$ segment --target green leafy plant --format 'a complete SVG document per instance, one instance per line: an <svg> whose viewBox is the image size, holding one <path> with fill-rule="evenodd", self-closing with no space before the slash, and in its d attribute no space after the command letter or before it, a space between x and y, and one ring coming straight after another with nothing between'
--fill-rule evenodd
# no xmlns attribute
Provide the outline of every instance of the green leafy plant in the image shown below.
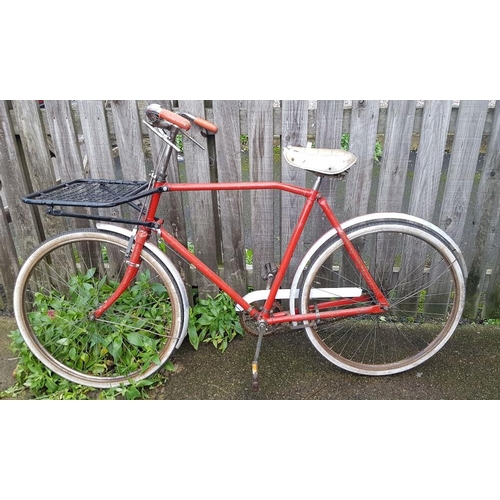
<svg viewBox="0 0 500 500"><path fill-rule="evenodd" d="M341 148L347 151L349 148L350 135L348 134L342 134L341 139Z"/></svg>
<svg viewBox="0 0 500 500"><path fill-rule="evenodd" d="M4 391L0 392L0 398L15 397L28 390L31 396L37 399L66 400L97 399L105 400L124 399L130 400L147 398L147 393L145 389L159 385L162 381L158 374L148 379L125 386L98 391L91 388L75 384L53 373L40 362L31 352L24 343L18 330L11 332L11 337L16 345L12 350L18 355L19 360L15 372L16 384Z"/></svg>
<svg viewBox="0 0 500 500"><path fill-rule="evenodd" d="M95 269L89 269L85 274L81 273L72 276L69 283L69 293L60 294L55 288L49 293L35 293L32 311L28 314L34 331L50 352L57 353L58 359L65 364L79 370L99 375L108 372L114 374L126 374L153 363L159 363L158 350L163 334L164 324L168 322L172 313L168 295L163 285L151 279L148 272L141 273L134 285L126 290L112 309L108 311L108 328L99 328L96 322L88 321L86 312L89 304L99 305L103 296L108 296L116 288L116 283L110 283L98 276ZM57 399L81 399L88 391L55 375L33 356L25 344L19 331L11 332L12 349L20 359L16 371L16 380L20 387L28 388L35 397L47 397ZM149 385L150 381L108 391L106 397L117 395L131 399L140 396L140 388ZM124 317L135 322L136 330L118 327L124 322ZM165 368L173 369L171 362Z"/></svg>
<svg viewBox="0 0 500 500"><path fill-rule="evenodd" d="M201 342L211 343L223 352L227 349L229 343L238 335L243 335L243 330L240 323L232 299L226 294L221 292L215 298L199 299L190 311L190 319L188 327L189 339L192 346L197 350Z"/></svg>
<svg viewBox="0 0 500 500"><path fill-rule="evenodd" d="M31 397L38 399L63 400L100 399L106 400L123 399L133 400L139 398L143 399L147 398L147 389L159 385L162 381L160 375L125 386L98 391L91 388L75 384L53 373L47 368L34 356L25 343L19 330L11 331L10 337L12 341L11 348L18 358L18 363L14 375L16 381L15 385L0 393L0 399L7 397L16 397L24 392L29 391ZM174 370L171 363L165 369Z"/></svg>
<svg viewBox="0 0 500 500"><path fill-rule="evenodd" d="M129 373L158 360L158 344L162 339L163 324L169 321L171 314L170 304L165 288L159 283L151 281L149 272L141 273L134 285L126 290L112 309L108 311L108 327L103 329L102 324L87 320L88 303L96 307L101 302L100 297L108 297L116 287L118 283L108 283L105 277L101 278L96 274L96 269L90 269L84 274L74 274L69 282L70 294L61 295L54 289L48 294L36 293L34 303L33 311L29 313L30 321L37 336L44 339L45 347L52 352L56 352L60 361L76 369L99 375L109 371L118 374ZM136 330L119 327L125 319L135 322ZM74 327L68 328L68 324Z"/></svg>
<svg viewBox="0 0 500 500"><path fill-rule="evenodd" d="M500 325L500 319L496 318L491 318L493 319L489 319L485 320L485 323L489 325Z"/></svg>
<svg viewBox="0 0 500 500"><path fill-rule="evenodd" d="M247 265L252 265L253 263L253 249L245 249L245 261Z"/></svg>
<svg viewBox="0 0 500 500"><path fill-rule="evenodd" d="M247 151L249 150L248 135L243 134L241 135L240 136L240 147L242 152Z"/></svg>
<svg viewBox="0 0 500 500"><path fill-rule="evenodd" d="M380 162L382 157L383 150L380 141L377 140L376 142L374 155L374 159L378 162Z"/></svg>
<svg viewBox="0 0 500 500"><path fill-rule="evenodd" d="M98 289L107 295L109 285L98 279L94 269L84 274L75 275L69 286L76 291L69 301L54 291L48 295L39 293L35 296L33 310L30 314L32 324L38 335L46 339L53 338L59 359L71 366L101 375L110 365L116 373L127 372L138 364L152 362L157 355L155 332L145 325L137 332L115 330L90 332L93 340L90 344L82 341L89 338L88 328L92 328L92 324L85 326L87 335L79 335L79 326L68 330L67 324L77 325L86 322L78 302L87 302ZM16 385L1 393L0 397L13 397L24 391L29 391L32 397L43 399L128 399L147 398L147 389L162 382L161 373L130 385L99 391L75 384L53 373L34 356L25 343L20 333L18 330L11 332L11 348L19 360L15 373ZM199 299L190 311L190 319L188 327L190 344L196 349L203 343L209 343L224 352L235 337L243 333L233 302L225 293L220 293L215 298ZM165 315L170 314L168 300L164 300L162 286L152 281L147 273L143 273L134 285L125 291L120 300L120 311L130 311L131 316L145 302L148 308L147 314L153 317L153 324L163 329ZM174 370L174 364L169 360L163 368L168 371ZM96 304L100 301L96 295Z"/></svg>
<svg viewBox="0 0 500 500"><path fill-rule="evenodd" d="M176 145L180 150L181 155L183 152L183 138L182 134L177 134L176 139Z"/></svg>

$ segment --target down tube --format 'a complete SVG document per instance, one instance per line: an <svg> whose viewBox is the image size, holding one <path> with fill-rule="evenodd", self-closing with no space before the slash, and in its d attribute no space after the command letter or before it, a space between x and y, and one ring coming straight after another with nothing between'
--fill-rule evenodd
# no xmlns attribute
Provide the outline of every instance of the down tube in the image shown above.
<svg viewBox="0 0 500 500"><path fill-rule="evenodd" d="M161 236L168 246L169 246L182 257L191 264L224 292L232 298L232 300L242 307L247 312L253 316L258 316L258 311L245 301L244 298L233 289L221 278L180 243L162 227L160 230Z"/></svg>

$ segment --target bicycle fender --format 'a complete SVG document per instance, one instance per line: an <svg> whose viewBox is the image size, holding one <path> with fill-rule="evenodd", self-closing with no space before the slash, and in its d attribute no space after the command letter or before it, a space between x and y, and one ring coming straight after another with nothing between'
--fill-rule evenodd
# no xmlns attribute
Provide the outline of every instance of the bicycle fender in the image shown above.
<svg viewBox="0 0 500 500"><path fill-rule="evenodd" d="M429 230L432 233L446 245L455 255L465 278L467 278L468 272L464 257L458 245L447 233L437 226L430 222L415 216L401 213L373 213L363 216L354 218L340 225L345 229L351 229L355 226L361 223L371 222L400 221L410 223L420 228Z"/></svg>
<svg viewBox="0 0 500 500"><path fill-rule="evenodd" d="M189 315L189 303L186 289L183 281L177 269L168 256L164 254L161 250L150 242L146 242L145 246L160 259L171 274L179 290L181 295L183 314L181 319L182 323L180 338L177 340L176 347L178 349L187 335ZM108 224L96 223L98 229L120 234L129 238L132 236L132 231L124 228Z"/></svg>
<svg viewBox="0 0 500 500"><path fill-rule="evenodd" d="M345 231L354 229L358 226L366 223L373 222L399 221L413 224L416 226L430 231L438 238L454 253L461 268L465 279L467 278L467 269L464 257L458 246L448 234L432 223L420 218L410 215L402 213L373 213L356 217L342 223L341 226ZM301 277L307 264L318 249L327 241L337 236L337 230L332 228L315 242L310 248L299 264L293 278L290 290L290 311L295 311L295 301L298 296L298 285ZM297 322L293 322L295 327Z"/></svg>

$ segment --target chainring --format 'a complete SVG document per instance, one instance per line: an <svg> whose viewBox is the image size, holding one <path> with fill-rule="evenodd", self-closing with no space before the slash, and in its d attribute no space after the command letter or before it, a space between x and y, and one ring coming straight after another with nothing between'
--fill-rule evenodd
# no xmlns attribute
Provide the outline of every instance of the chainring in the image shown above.
<svg viewBox="0 0 500 500"><path fill-rule="evenodd" d="M258 325L256 320L244 311L239 313L239 320L245 332L255 336L259 336L257 324ZM283 324L278 324L274 325L268 325L266 332L263 334L266 336L274 334L283 329ZM278 301L274 301L272 307L272 313L282 312L283 310L282 306ZM257 301L251 304L256 308L260 310L264 306L264 301Z"/></svg>

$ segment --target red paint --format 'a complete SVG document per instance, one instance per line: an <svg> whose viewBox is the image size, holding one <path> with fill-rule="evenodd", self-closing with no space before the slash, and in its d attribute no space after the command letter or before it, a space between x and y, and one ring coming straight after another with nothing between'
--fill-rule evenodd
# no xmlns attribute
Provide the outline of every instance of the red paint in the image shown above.
<svg viewBox="0 0 500 500"><path fill-rule="evenodd" d="M284 316L277 316L269 317L266 321L271 325L289 322L315 321L319 319L346 317L368 314L379 314L384 312L384 309L378 305L373 306L359 307L358 308L346 309L316 313L299 314Z"/></svg>
<svg viewBox="0 0 500 500"><path fill-rule="evenodd" d="M280 190L307 197L316 192L310 189L297 187L292 185L276 182L229 182L227 183L190 183L160 184L168 186L168 191L177 192L185 192L190 191L194 192L201 191L225 191L230 190L234 191L255 190Z"/></svg>
<svg viewBox="0 0 500 500"><path fill-rule="evenodd" d="M115 291L94 313L94 318L100 318L105 311L111 307L126 289L128 287L139 271L140 257L143 247L149 236L149 231L140 228L136 235L136 243L133 248L132 253L128 262L128 266L122 279L118 287Z"/></svg>

